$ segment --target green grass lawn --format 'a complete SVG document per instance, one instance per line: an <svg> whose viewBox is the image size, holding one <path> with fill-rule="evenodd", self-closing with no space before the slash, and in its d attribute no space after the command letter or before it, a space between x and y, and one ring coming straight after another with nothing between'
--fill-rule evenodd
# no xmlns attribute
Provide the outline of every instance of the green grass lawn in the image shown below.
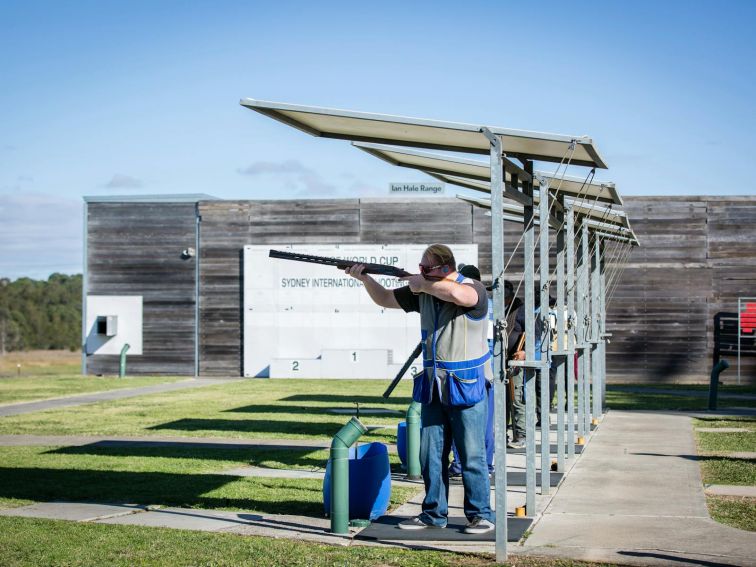
<svg viewBox="0 0 756 567"><path fill-rule="evenodd" d="M187 566L320 567L387 567L391 566L414 567L488 567L496 564L489 555L384 547L362 546L341 547L279 539L145 527L81 523L22 518L0 518L0 553L4 567L18 567L32 565L64 565L72 567L97 566ZM517 567L598 567L611 565L559 559L513 556L508 564Z"/></svg>
<svg viewBox="0 0 756 567"><path fill-rule="evenodd" d="M0 404L7 404L34 401L97 392L154 385L154 384L174 382L186 378L180 377L129 377L125 378L84 376L79 375L73 374L39 374L8 377L0 378Z"/></svg>
<svg viewBox="0 0 756 567"><path fill-rule="evenodd" d="M693 419L693 426L696 428L740 428L756 430L756 416L713 416L709 417L702 417Z"/></svg>
<svg viewBox="0 0 756 567"><path fill-rule="evenodd" d="M713 416L693 420L693 428L741 428L751 430L747 432L719 432L695 431L703 484L735 485L756 486L756 459L742 459L727 457L727 453L740 452L756 452L756 416L743 416L731 417ZM711 517L721 523L744 530L756 531L756 499L743 497L707 496L706 500Z"/></svg>
<svg viewBox="0 0 756 567"><path fill-rule="evenodd" d="M684 411L699 411L708 409L708 398L704 396L695 396L685 395L685 389L703 393L708 392L708 387L704 385L671 384L655 384L651 385L643 384L608 384L606 395L606 406L611 409L622 410L661 410ZM756 408L756 400L730 399L719 398L718 406L721 410L730 407L749 407ZM719 393L746 394L756 395L756 386L720 386ZM645 392L633 392L621 390L626 387L640 387L651 391ZM653 390L670 390L680 390L680 395L653 392Z"/></svg>
<svg viewBox="0 0 756 567"><path fill-rule="evenodd" d="M0 434L154 436L228 437L242 439L261 439L265 438L329 440L348 420L350 416L327 413L327 408L342 408L354 410L356 400L362 408L384 408L401 412L393 416L363 415L360 420L369 425L395 425L400 421L410 401L411 386L407 380L400 385L388 401L380 397L387 384L387 380L255 380L249 379L195 389L170 392L7 417L0 420ZM391 429L380 429L367 433L362 440L395 442L396 432Z"/></svg>
<svg viewBox="0 0 756 567"><path fill-rule="evenodd" d="M707 503L711 517L720 523L741 529L756 532L756 499L752 498L717 496L707 496Z"/></svg>
<svg viewBox="0 0 756 567"><path fill-rule="evenodd" d="M257 449L204 449L181 447L102 447L96 445L80 447L0 447L0 506L13 507L39 501L70 500L75 501L124 502L151 505L250 511L268 514L293 514L319 517L323 515L322 480L242 477L218 474L224 470L244 466L257 460ZM392 487L391 507L398 505L409 499L419 488ZM318 451L311 461L313 468L325 467L326 452ZM261 460L271 460L264 456Z"/></svg>

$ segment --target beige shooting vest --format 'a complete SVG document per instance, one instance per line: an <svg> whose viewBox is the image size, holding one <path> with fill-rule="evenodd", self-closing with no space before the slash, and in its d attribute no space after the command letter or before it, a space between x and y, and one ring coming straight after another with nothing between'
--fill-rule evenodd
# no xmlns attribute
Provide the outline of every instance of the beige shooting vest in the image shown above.
<svg viewBox="0 0 756 567"><path fill-rule="evenodd" d="M416 376L413 389L413 400L422 403L430 403L433 395L433 388L437 389L443 404L455 406L471 406L484 399L486 380L493 379L487 338L489 325L487 312L477 320L469 315L469 309L439 299L429 294L422 293L419 297L424 372ZM457 275L457 283L471 283L480 292L481 282Z"/></svg>

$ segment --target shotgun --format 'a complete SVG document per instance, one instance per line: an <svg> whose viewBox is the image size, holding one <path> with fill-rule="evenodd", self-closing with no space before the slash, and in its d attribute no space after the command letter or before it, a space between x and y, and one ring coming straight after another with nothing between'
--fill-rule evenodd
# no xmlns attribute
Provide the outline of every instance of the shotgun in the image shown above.
<svg viewBox="0 0 756 567"><path fill-rule="evenodd" d="M419 356L422 351L422 340L410 355L393 380L383 394L383 398L388 398L391 394L415 359Z"/></svg>
<svg viewBox="0 0 756 567"><path fill-rule="evenodd" d="M413 275L403 269L388 265L371 263L327 257L311 255L300 253L279 251L270 249L268 257L333 266L343 270L357 264L362 264L366 267L363 271L364 274L377 274L398 277Z"/></svg>

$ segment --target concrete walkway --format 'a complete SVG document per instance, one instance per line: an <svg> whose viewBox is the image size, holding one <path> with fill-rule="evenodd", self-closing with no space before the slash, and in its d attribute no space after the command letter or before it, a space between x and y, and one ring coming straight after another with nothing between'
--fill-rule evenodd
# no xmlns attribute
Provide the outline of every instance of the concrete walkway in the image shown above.
<svg viewBox="0 0 756 567"><path fill-rule="evenodd" d="M194 378L177 382L134 388L123 389L44 400L33 402L28 402L4 405L0 405L0 417L16 415L65 407L76 406L106 401L115 400L151 394L222 384L241 379L222 379Z"/></svg>
<svg viewBox="0 0 756 567"><path fill-rule="evenodd" d="M661 564L688 565L754 565L756 556L756 534L724 526L710 519L706 506L690 419L680 414L657 412L627 412L613 411L608 414L594 436L586 454L577 462L520 550L529 554L643 565Z"/></svg>

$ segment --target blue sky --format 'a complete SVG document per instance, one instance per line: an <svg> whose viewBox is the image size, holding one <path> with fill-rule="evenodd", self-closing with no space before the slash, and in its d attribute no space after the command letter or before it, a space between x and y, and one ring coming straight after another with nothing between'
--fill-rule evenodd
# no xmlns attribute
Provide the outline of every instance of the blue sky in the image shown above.
<svg viewBox="0 0 756 567"><path fill-rule="evenodd" d="M52 272L81 272L82 195L201 193L233 199L386 196L389 181L424 181L422 174L389 166L338 141L313 138L238 106L243 97L570 134L590 134L611 168L596 177L614 181L623 195L754 194L751 166L756 150L753 103L756 97L755 1L520 2L490 1L443 2L206 2L146 1L50 2L2 0L0 4L0 277L46 277Z"/></svg>

